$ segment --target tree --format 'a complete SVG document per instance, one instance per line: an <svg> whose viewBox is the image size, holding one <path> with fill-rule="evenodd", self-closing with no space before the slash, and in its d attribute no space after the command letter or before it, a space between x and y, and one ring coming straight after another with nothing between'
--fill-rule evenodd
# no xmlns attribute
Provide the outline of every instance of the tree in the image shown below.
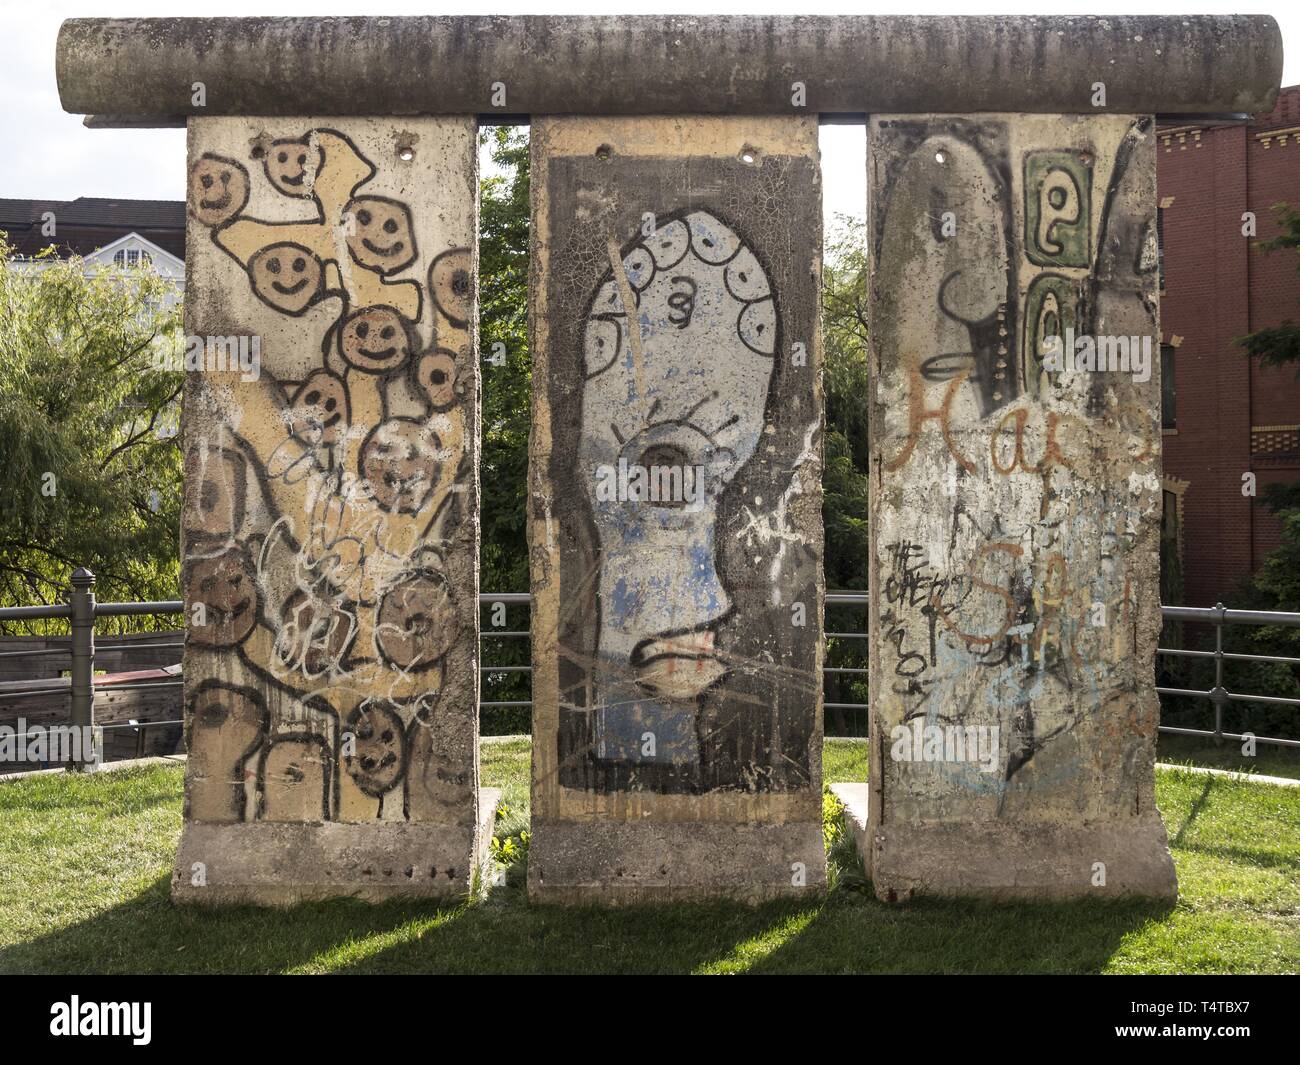
<svg viewBox="0 0 1300 1065"><path fill-rule="evenodd" d="M823 480L823 519L826 539L824 568L826 589L866 590L868 586L869 549L868 528L869 445L868 432L868 266L865 222L842 215L836 218L827 241L823 269L822 320L825 355L824 382L826 419ZM866 668L868 644L861 640L828 639L826 665L841 668ZM866 703L868 689L862 674L830 674L826 690L828 702ZM827 610L827 631L866 632L866 611L857 607L832 607ZM851 723L844 712L832 710L829 718L838 734L866 734L865 714Z"/></svg>
<svg viewBox="0 0 1300 1065"><path fill-rule="evenodd" d="M486 592L521 591L530 587L527 539L527 476L531 405L531 365L527 331L529 252L529 143L527 133L511 126L485 129L479 136L500 172L481 180L479 259L479 320L482 373L481 517L480 586ZM486 664L521 666L530 662L527 641L488 635L495 629L514 631L527 628L528 608L509 607L501 626L502 613L489 606L482 618ZM522 701L528 699L527 673L488 673L483 674L483 701ZM530 731L528 708L487 708L481 710L481 730L486 734Z"/></svg>
<svg viewBox="0 0 1300 1065"><path fill-rule="evenodd" d="M1248 593L1254 609L1300 611L1300 481L1289 484L1267 486L1258 500L1278 514L1282 527L1281 545L1266 558L1250 582ZM1279 325L1265 328L1241 338L1240 342L1249 357L1260 359L1260 365L1278 367L1294 366L1300 379L1300 324L1288 319ZM1277 236L1258 243L1258 247L1267 252L1285 249L1300 251L1300 210L1278 203L1275 207L1281 229ZM1300 653L1300 629L1271 634L1282 638L1291 649L1282 653L1294 655Z"/></svg>
<svg viewBox="0 0 1300 1065"><path fill-rule="evenodd" d="M840 214L834 224L824 255L822 309L825 361L824 374L826 437L823 483L826 542L826 587L866 590L868 569L867 502L869 445L868 432L868 275L865 222Z"/></svg>
<svg viewBox="0 0 1300 1065"><path fill-rule="evenodd" d="M527 134L512 127L493 127L479 134L501 172L481 180L479 266L479 323L482 363L482 404L483 430L481 466L482 528L481 586L487 591L517 591L529 587L526 514L527 468L531 402L531 367L527 330L529 251L529 150Z"/></svg>
<svg viewBox="0 0 1300 1065"><path fill-rule="evenodd" d="M80 258L58 260L51 248L31 262L16 259L11 248L0 239L0 449L6 465L0 483L0 604L64 601L69 571L82 564L97 574L99 596L106 600L162 599L176 596L181 474L177 403L183 375L175 370L156 368L160 345L178 345L181 328L174 290L150 268L88 270Z"/></svg>

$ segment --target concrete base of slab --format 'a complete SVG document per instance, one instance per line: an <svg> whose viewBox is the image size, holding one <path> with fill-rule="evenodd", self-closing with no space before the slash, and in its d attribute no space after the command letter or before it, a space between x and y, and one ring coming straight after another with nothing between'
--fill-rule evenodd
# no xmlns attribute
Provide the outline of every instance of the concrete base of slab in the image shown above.
<svg viewBox="0 0 1300 1065"><path fill-rule="evenodd" d="M866 847L867 816L869 801L869 783L848 783L830 783L829 788L832 793L844 806L846 825L853 834L859 856L863 858L864 865L868 851Z"/></svg>
<svg viewBox="0 0 1300 1065"><path fill-rule="evenodd" d="M172 880L171 898L176 903L203 905L247 904L281 906L328 898L351 897L373 902L420 898L453 899L468 894L485 870L500 791L486 788L479 791L479 814L476 828L418 822L308 823L261 822L232 824L189 822L184 827Z"/></svg>
<svg viewBox="0 0 1300 1065"><path fill-rule="evenodd" d="M617 905L726 898L751 904L778 898L815 896L826 889L826 868L821 823L796 823L777 825L705 823L613 823L606 821L597 823L552 822L535 824L529 846L528 891L530 900L543 903Z"/></svg>
<svg viewBox="0 0 1300 1065"><path fill-rule="evenodd" d="M1174 900L1177 896L1177 880L1163 824L1158 814L1128 820L1072 824L904 824L867 829L867 784L836 784L830 789L846 807L846 818L878 897L884 901L905 901L916 896L977 897L1006 900L1050 900L1135 897Z"/></svg>

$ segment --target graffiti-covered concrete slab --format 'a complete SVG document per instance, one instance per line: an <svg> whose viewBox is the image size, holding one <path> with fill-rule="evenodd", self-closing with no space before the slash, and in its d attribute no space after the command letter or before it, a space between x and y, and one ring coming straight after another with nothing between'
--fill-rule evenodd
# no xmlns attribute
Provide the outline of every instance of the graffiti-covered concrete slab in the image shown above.
<svg viewBox="0 0 1300 1065"><path fill-rule="evenodd" d="M172 896L194 902L286 902L323 895L444 895L467 891L493 810L477 789L477 364L474 345L477 172L473 119L212 119L191 120L189 146L183 573L188 625L184 663L188 751L185 822Z"/></svg>
<svg viewBox="0 0 1300 1065"><path fill-rule="evenodd" d="M877 893L892 900L916 893L1045 896L1170 895L1175 877L1152 791L1158 704L1151 677L1160 621L1157 561L1160 508L1159 367L1153 130L1150 116L875 116L868 127L873 283L871 340L876 366L871 422L871 792L864 848Z"/></svg>
<svg viewBox="0 0 1300 1065"><path fill-rule="evenodd" d="M696 119L537 120L533 124L533 214L532 311L534 415L530 476L534 681L533 823L528 876L534 899L612 901L715 895L754 898L803 893L824 883L821 807L821 400L818 290L821 222L815 119Z"/></svg>

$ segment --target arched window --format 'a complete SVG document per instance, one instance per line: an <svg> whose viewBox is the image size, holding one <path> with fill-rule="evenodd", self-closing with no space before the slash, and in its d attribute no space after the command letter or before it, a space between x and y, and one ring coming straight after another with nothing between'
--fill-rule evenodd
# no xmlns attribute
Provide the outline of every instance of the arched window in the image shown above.
<svg viewBox="0 0 1300 1065"><path fill-rule="evenodd" d="M115 252L113 259L114 265L120 267L129 267L133 268L152 264L152 257L148 252L140 249L122 249Z"/></svg>

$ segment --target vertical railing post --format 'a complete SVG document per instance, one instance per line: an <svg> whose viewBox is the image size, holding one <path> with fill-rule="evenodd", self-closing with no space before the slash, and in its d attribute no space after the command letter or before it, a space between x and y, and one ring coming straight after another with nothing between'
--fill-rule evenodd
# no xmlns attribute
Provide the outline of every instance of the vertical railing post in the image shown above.
<svg viewBox="0 0 1300 1065"><path fill-rule="evenodd" d="M94 675L95 577L86 567L78 567L71 576L71 589L69 602L72 609L71 628L71 725L80 731L82 739L82 757L80 763L69 767L81 769L94 768L95 758L93 734L94 718Z"/></svg>
<svg viewBox="0 0 1300 1065"><path fill-rule="evenodd" d="M1215 714L1214 732L1217 746L1223 744L1223 711L1227 698L1223 674L1223 628L1226 609L1220 601L1215 606L1216 615L1215 624L1215 681L1211 696L1214 702Z"/></svg>

